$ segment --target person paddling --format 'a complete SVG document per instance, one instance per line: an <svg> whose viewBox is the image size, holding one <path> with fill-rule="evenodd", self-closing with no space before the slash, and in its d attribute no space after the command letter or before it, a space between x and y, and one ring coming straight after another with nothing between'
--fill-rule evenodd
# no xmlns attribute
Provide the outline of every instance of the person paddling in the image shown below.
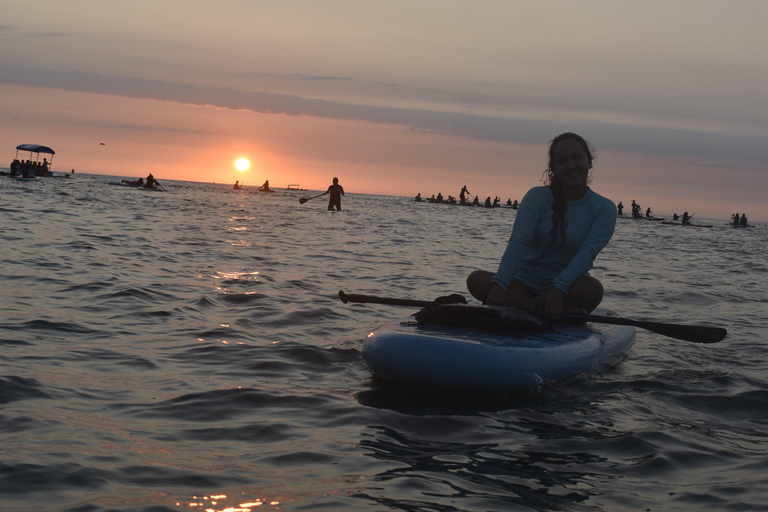
<svg viewBox="0 0 768 512"><path fill-rule="evenodd" d="M338 211L341 211L341 196L345 194L343 187L339 185L339 181L337 177L333 177L333 183L322 195L330 194L328 210L333 212L334 208Z"/></svg>
<svg viewBox="0 0 768 512"><path fill-rule="evenodd" d="M474 297L486 304L511 306L530 311L540 311L548 319L558 318L563 312L581 312L594 310L602 300L604 291L602 284L588 274L596 256L610 240L615 230L617 211L614 202L592 191L588 185L594 157L588 143L579 134L563 133L551 141L549 147L549 162L544 175L545 186L535 187L528 191L520 204L509 241L496 273L480 270L473 271L467 279L467 288Z"/></svg>
<svg viewBox="0 0 768 512"><path fill-rule="evenodd" d="M688 212L686 210L682 216L682 225L686 225L690 223L690 219L692 218L692 215L689 216Z"/></svg>
<svg viewBox="0 0 768 512"><path fill-rule="evenodd" d="M460 192L460 203L461 205L465 205L467 200L466 194L471 194L468 190L466 185L464 185Z"/></svg>
<svg viewBox="0 0 768 512"><path fill-rule="evenodd" d="M146 179L143 185L143 188L151 189L155 189L160 185L158 181L154 179L153 175L150 173Z"/></svg>
<svg viewBox="0 0 768 512"><path fill-rule="evenodd" d="M233 188L236 190L242 189L242 187L239 183L239 180L237 180Z"/></svg>

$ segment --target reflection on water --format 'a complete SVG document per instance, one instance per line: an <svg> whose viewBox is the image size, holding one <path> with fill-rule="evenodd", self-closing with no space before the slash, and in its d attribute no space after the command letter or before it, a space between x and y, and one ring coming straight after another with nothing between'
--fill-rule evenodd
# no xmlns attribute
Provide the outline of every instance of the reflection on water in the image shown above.
<svg viewBox="0 0 768 512"><path fill-rule="evenodd" d="M204 495L202 496L193 496L192 501L185 503L177 502L176 506L186 506L193 510L197 510L207 512L251 512L254 508L269 505L276 507L280 505L279 501L273 501L257 499L253 501L239 502L243 499L238 500L234 498L230 498L226 495Z"/></svg>

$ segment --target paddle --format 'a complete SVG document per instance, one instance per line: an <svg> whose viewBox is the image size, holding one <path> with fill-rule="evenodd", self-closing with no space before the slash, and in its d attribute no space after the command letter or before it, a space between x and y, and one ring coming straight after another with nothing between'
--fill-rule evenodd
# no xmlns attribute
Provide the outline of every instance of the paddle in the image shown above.
<svg viewBox="0 0 768 512"><path fill-rule="evenodd" d="M567 314L562 314L558 320L568 322L590 322L617 325L628 325L641 328L666 336L686 341L701 343L716 343L724 339L727 334L726 329L714 327L674 324L634 320L618 317L610 317L593 315Z"/></svg>
<svg viewBox="0 0 768 512"><path fill-rule="evenodd" d="M588 322L618 325L628 325L645 329L663 335L681 340L702 343L716 343L724 339L727 333L726 329L714 327L685 325L664 323L633 320L619 317L612 317L593 315L563 314L558 320L568 322ZM373 296L353 294L349 295L340 290L339 295L343 303L351 302L370 303L417 307L428 307L434 305L434 302L408 299L388 298Z"/></svg>
<svg viewBox="0 0 768 512"><path fill-rule="evenodd" d="M303 204L310 200L321 196L325 194L326 193L322 193L308 198L304 198L304 197L299 199L300 204Z"/></svg>
<svg viewBox="0 0 768 512"><path fill-rule="evenodd" d="M433 301L427 301L408 299L389 298L357 294L347 294L343 291L339 291L339 296L342 302L345 304L349 302L364 303L371 303L393 305L399 306L422 307L428 307L433 305Z"/></svg>

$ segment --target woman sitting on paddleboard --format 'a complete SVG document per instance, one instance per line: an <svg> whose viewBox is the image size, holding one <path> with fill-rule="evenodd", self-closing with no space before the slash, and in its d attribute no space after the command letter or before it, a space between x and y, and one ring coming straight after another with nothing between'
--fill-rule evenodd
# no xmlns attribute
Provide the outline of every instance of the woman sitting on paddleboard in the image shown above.
<svg viewBox="0 0 768 512"><path fill-rule="evenodd" d="M525 196L518 209L511 237L496 273L480 270L474 271L467 279L468 290L476 298L486 304L511 306L526 310L541 310L549 320L556 318L563 312L590 312L598 306L603 296L603 288L600 282L588 273L596 256L613 236L617 214L616 207L612 201L593 192L589 187L593 156L588 144L582 137L573 133L564 133L555 138L549 145L549 161L545 176L545 186L533 187Z"/></svg>

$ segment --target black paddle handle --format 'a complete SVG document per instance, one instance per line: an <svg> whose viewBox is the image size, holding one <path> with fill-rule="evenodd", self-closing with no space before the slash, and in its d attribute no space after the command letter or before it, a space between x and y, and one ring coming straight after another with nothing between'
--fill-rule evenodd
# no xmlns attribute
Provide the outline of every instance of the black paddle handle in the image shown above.
<svg viewBox="0 0 768 512"><path fill-rule="evenodd" d="M432 306L434 302L409 299L404 299L380 297L360 294L347 294L343 291L339 291L339 297L343 303L353 302L360 303L371 303L402 306L417 307L422 308Z"/></svg>

